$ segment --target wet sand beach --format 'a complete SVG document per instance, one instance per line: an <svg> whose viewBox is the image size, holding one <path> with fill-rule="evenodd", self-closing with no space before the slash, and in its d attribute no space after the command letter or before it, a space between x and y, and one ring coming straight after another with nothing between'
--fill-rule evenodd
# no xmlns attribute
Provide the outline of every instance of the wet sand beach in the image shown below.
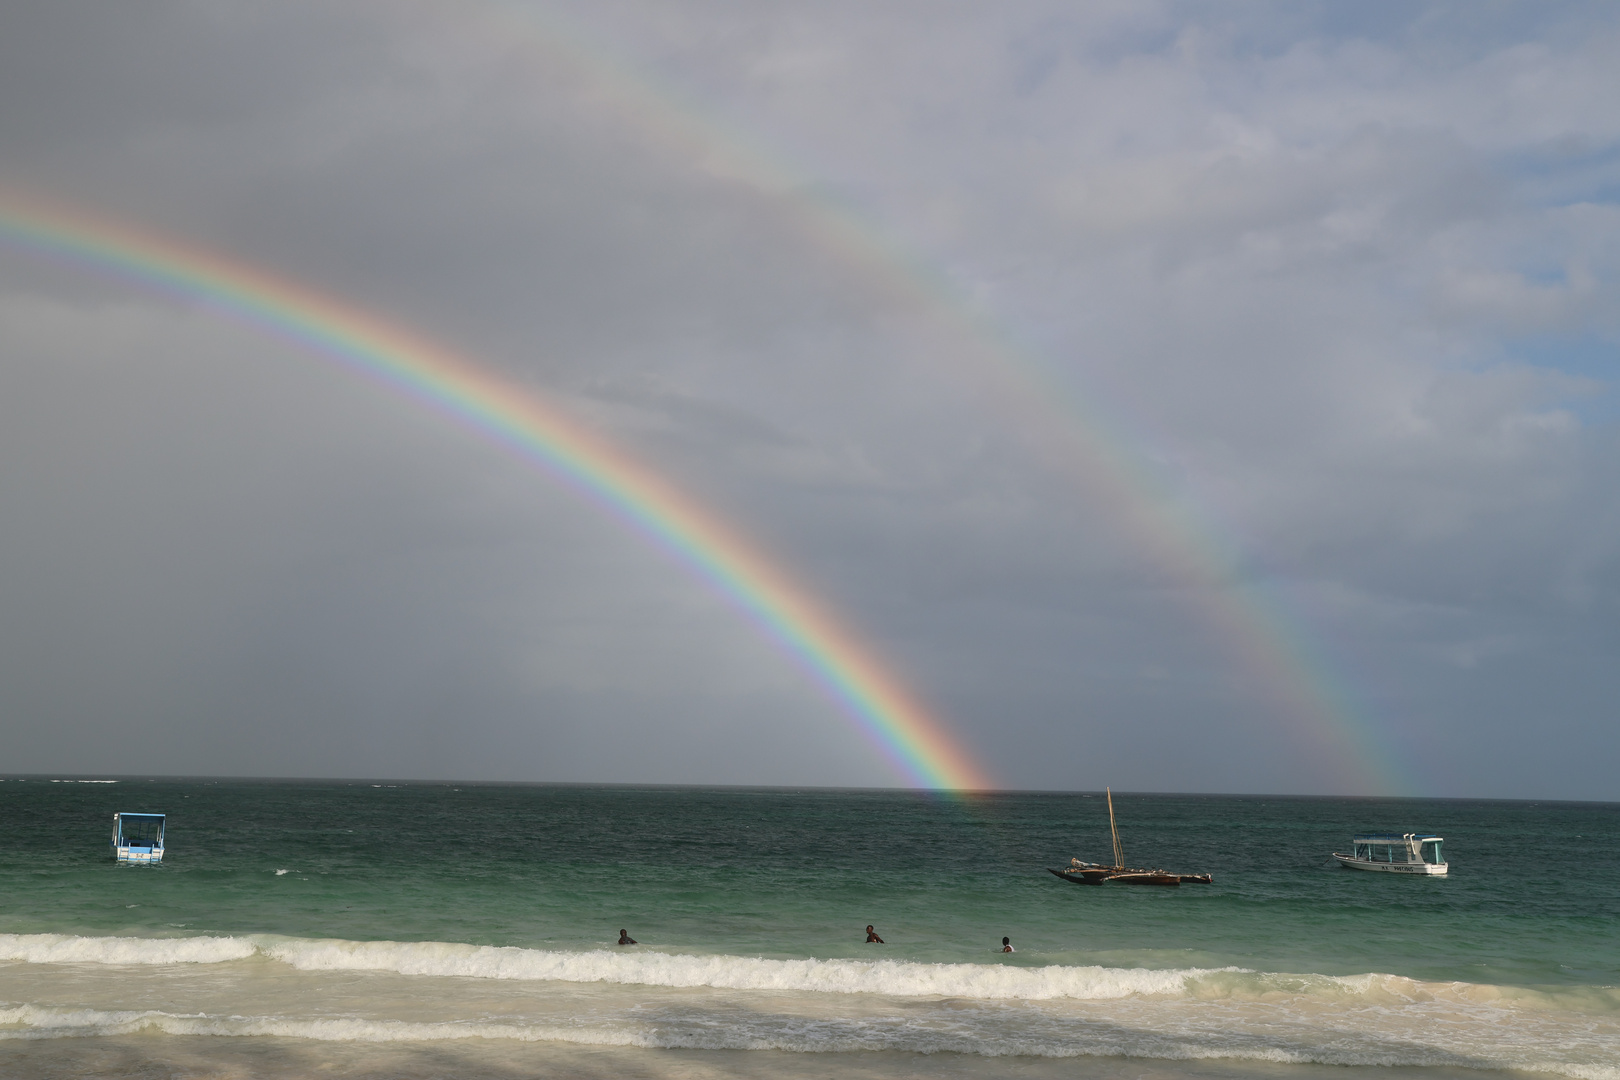
<svg viewBox="0 0 1620 1080"><path fill-rule="evenodd" d="M288 1080L327 1076L336 1080L542 1080L741 1080L748 1077L778 1077L784 1080L920 1080L934 1078L970 1080L1321 1080L1489 1080L1533 1074L1444 1068L1331 1067L1261 1062L1173 1062L1128 1058L987 1058L975 1055L878 1052L796 1054L771 1051L723 1051L604 1047L476 1039L447 1044L315 1044L300 1039L130 1035L0 1043L0 1076L52 1080Z"/></svg>

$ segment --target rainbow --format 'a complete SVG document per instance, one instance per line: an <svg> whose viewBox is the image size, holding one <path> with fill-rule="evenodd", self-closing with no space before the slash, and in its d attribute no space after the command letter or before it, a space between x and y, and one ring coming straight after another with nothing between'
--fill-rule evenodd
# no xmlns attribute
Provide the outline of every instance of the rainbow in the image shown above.
<svg viewBox="0 0 1620 1080"><path fill-rule="evenodd" d="M790 165L782 151L718 116L673 85L633 66L559 11L488 0L486 22L468 32L487 34L496 48L526 50L539 67L567 68L593 83L595 103L611 111L616 120L680 159L775 200L809 243L829 255L875 294L938 322L951 346L935 356L976 390L976 400L1003 413L1053 468L1108 511L1113 520L1170 579L1180 583L1217 643L1238 663L1287 724L1297 752L1338 775L1354 794L1417 791L1403 755L1391 750L1305 620L1281 592L1247 569L1242 547L1209 508L1191 505L1147 463L1142 434L1124 431L1095 405L1100 396L1056 373L1048 359L953 283L950 276L917 255L853 204L829 196L810 170Z"/></svg>
<svg viewBox="0 0 1620 1080"><path fill-rule="evenodd" d="M445 412L586 493L699 574L753 620L832 696L910 785L949 791L983 791L995 786L947 730L853 632L734 529L644 465L567 416L539 393L515 386L492 372L404 328L235 260L230 260L76 209L0 191L0 238L11 245L209 304L213 308L370 376L436 410Z"/></svg>

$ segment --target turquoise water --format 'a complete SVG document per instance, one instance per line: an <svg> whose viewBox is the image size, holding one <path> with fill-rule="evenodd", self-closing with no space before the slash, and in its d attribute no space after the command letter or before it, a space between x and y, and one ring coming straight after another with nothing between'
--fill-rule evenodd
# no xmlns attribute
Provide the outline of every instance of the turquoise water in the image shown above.
<svg viewBox="0 0 1620 1080"><path fill-rule="evenodd" d="M1105 1053L1122 1031L1174 1028L1205 1057L1276 1050L1286 1060L1359 1063L1343 1039L1344 1006L1409 1010L1399 1044L1432 1044L1426 1025L1553 1025L1468 1065L1547 1068L1578 1076L1620 1076L1620 980L1620 806L1599 804L1114 794L1127 863L1214 874L1214 885L1173 889L1071 886L1044 871L1074 858L1109 858L1107 807L1099 794L1006 794L961 801L908 792L428 784L126 781L114 784L0 782L0 955L10 950L0 994L13 1007L88 1008L121 1015L158 979L168 995L205 968L240 997L233 1008L297 1026L284 1001L258 1000L267 970L373 972L320 1011L404 1024L402 979L455 980L470 993L524 985L523 1007L481 999L476 1015L519 1015L552 1038L560 1025L673 1046L691 1037L814 1051L805 1015L838 1012L842 1041L912 1049L918 1031L946 1031L938 1048L970 1052L985 1036L960 1016L962 1000L1001 1010L995 1032L1016 1028L1030 1054ZM1424 879L1341 870L1329 857L1361 830L1444 834L1450 876ZM114 866L107 845L114 810L168 813L167 860L160 868ZM78 1001L67 974L98 963L129 973ZM588 1019L537 998L562 985L597 988ZM766 994L794 1023L761 1029L757 1006ZM174 938L218 950L201 961L180 958ZM39 1034L37 1015L18 1012L11 1029ZM611 945L622 926L642 943L632 952ZM955 1002L951 1015L915 1012L928 1001ZM862 943L868 922L887 940L882 947ZM667 1021L638 1029L652 1009ZM1019 951L998 953L1003 934Z"/></svg>

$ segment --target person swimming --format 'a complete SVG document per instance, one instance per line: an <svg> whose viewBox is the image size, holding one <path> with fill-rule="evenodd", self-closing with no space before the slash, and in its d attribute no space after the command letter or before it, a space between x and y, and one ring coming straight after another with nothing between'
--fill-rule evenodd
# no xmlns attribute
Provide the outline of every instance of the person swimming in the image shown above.
<svg viewBox="0 0 1620 1080"><path fill-rule="evenodd" d="M629 937L625 929L621 929L619 938L617 944L622 946L625 945L633 945L637 944L636 940Z"/></svg>
<svg viewBox="0 0 1620 1080"><path fill-rule="evenodd" d="M866 928L867 935L866 938L866 943L885 943L883 939L875 932L873 925L869 924Z"/></svg>
<svg viewBox="0 0 1620 1080"><path fill-rule="evenodd" d="M1012 953L1016 950L1011 946L1009 937L1004 936L1002 939L1002 947L1001 952L1006 953Z"/></svg>

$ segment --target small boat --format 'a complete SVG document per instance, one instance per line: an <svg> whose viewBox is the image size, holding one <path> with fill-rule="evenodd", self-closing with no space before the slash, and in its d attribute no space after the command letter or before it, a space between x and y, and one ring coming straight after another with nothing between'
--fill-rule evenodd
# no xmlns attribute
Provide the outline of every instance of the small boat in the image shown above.
<svg viewBox="0 0 1620 1080"><path fill-rule="evenodd" d="M1111 789L1105 789L1109 811L1114 861L1111 865L1087 862L1072 858L1070 866L1062 869L1048 869L1053 875L1075 884L1100 885L1110 882L1129 884L1163 886L1178 886L1182 884L1212 884L1212 874L1179 874L1160 869L1129 868L1125 866L1121 844L1119 840L1111 799Z"/></svg>
<svg viewBox="0 0 1620 1080"><path fill-rule="evenodd" d="M1332 853L1344 868L1430 876L1446 876L1449 868L1442 855L1443 837L1430 834L1364 834L1352 837L1353 854Z"/></svg>
<svg viewBox="0 0 1620 1080"><path fill-rule="evenodd" d="M166 818L165 814L113 813L112 850L117 863L160 864L164 853L164 834Z"/></svg>

